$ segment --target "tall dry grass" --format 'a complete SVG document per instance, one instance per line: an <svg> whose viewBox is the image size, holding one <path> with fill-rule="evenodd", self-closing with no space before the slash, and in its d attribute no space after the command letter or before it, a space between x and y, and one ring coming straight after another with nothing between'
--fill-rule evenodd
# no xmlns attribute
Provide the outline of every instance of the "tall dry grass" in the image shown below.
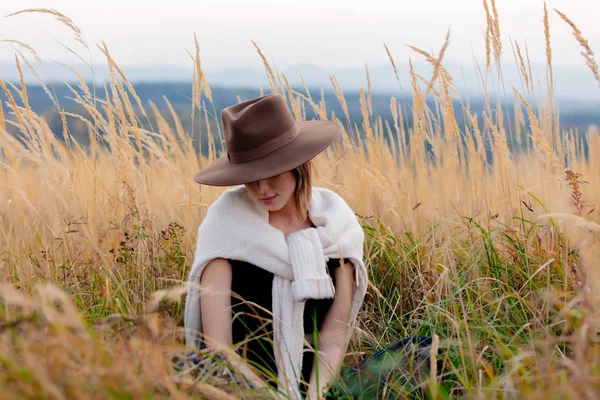
<svg viewBox="0 0 600 400"><path fill-rule="evenodd" d="M363 123L353 127L342 89L333 76L331 82L345 115L330 114L323 100L291 88L286 78L273 69L257 45L273 92L285 94L297 119L312 117L337 121L342 129L342 140L317 159L318 184L340 193L358 214L367 235L365 253L371 283L348 356L349 362L402 337L420 334L432 335L443 349L444 371L421 384L431 398L594 398L599 392L597 333L598 219L594 207L600 203L598 164L600 134L592 128L586 135L589 157L583 157L583 138L575 132L562 132L554 97L551 64L546 87L536 87L528 60L516 43L517 61L524 87L489 89L484 115L472 114L467 97L457 104L458 88L442 63L448 40L437 55L413 47L415 54L432 64L432 78L421 77L412 70L409 77L413 95L412 105L390 98L392 122L373 115L370 86L361 91ZM29 107L26 84L0 81L8 101L0 106L0 272L3 284L0 293L0 391L7 396L63 398L152 397L185 397L193 395L210 398L253 397L249 391L207 374L197 378L173 368L170 357L183 350L181 286L192 262L196 230L209 206L223 189L197 186L190 178L217 154L215 142L223 140L220 131L210 132L215 112L196 41L195 46L191 118L202 121L200 132L186 132L173 107L170 116L162 115L155 105L145 106L105 45L102 49L111 72L110 82L101 88L92 87L80 77L72 98L87 111L78 116L62 110L63 132L51 132L47 122ZM501 73L502 44L496 5L483 0L487 17L485 70L481 71L482 83ZM84 149L68 134L67 119L78 119L87 125L91 145ZM573 29L592 74L597 78L597 65L582 32L561 12ZM70 19L54 10L35 9L65 22L87 48L81 32ZM547 40L547 60L551 63L550 24L544 7L543 29ZM193 143L208 136L208 159L197 153ZM515 100L515 114L506 127L503 115L507 101ZM513 151L518 143L529 143L525 152ZM390 383L387 393L407 393ZM467 125L460 129L456 116L463 114ZM20 69L27 58L19 53L16 66ZM385 46L397 76L392 50ZM9 126L18 130L18 139L7 132Z"/></svg>

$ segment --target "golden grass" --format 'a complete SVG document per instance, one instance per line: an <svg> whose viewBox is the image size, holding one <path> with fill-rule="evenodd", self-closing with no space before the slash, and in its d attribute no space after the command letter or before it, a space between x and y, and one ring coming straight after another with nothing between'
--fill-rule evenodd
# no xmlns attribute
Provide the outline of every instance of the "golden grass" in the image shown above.
<svg viewBox="0 0 600 400"><path fill-rule="evenodd" d="M76 40L77 41L82 44L85 48L89 48L85 40L82 32L78 26L68 17L58 11L53 9L41 8L31 8L29 9L25 9L8 15L5 17L11 17L26 14L36 13L47 14L51 15L55 18L62 24L69 28L72 32Z"/></svg>
<svg viewBox="0 0 600 400"><path fill-rule="evenodd" d="M594 77L600 86L600 77L599 68L597 63L594 57L594 54L588 42L574 22L569 19L565 14L555 9L555 12L572 28L574 37L575 37L582 49L581 53L584 58L586 64L592 73Z"/></svg>
<svg viewBox="0 0 600 400"><path fill-rule="evenodd" d="M600 136L596 128L588 132L589 159L582 156L580 137L559 130L561 120L543 98L538 109L513 87L517 109L509 119L519 141L533 144L522 152L515 151L503 118L503 104L486 99L484 115L472 114L469 103L455 102L453 80L441 61L450 41L448 36L438 56L412 47L434 67L430 80L410 71L413 98L410 106L390 97L391 122L373 114L371 90L360 90L363 124L353 124L342 89L333 75L330 82L345 116L328 115L325 100L294 90L271 66L256 44L272 89L289 97L295 117L301 121L312 110L322 119L332 119L342 127L341 141L316 159L317 184L340 193L359 216L367 234L365 254L371 280L368 295L356 328L349 359L408 335L431 333L437 347L449 349L443 358L452 361L456 390L447 397L508 398L587 396L599 394L597 334L598 218L592 207L600 203L598 160ZM223 188L199 187L191 177L216 156L220 133L211 132L211 113L201 96L212 102L212 95L201 66L199 44L195 41L191 118L202 120L200 132L186 132L176 111L165 98L172 122L151 103L149 113L106 47L102 48L112 75L102 98L96 98L79 75L79 91L73 89L74 100L86 110L85 116L61 111L64 130L56 133L28 106L27 89L0 80L8 101L0 106L0 273L3 284L0 290L0 385L3 394L51 398L164 397L251 398L256 395L211 376L192 379L187 373L176 373L168 359L182 350L180 289L192 262L197 226ZM489 68L492 55L499 66L502 45L495 1L483 1L487 18L486 61ZM82 121L89 130L90 146L84 149L68 134L67 119ZM534 88L528 56L516 44L517 64L530 97ZM592 72L597 71L592 52L575 25L571 23ZM426 387L441 399L443 385L433 370ZM85 43L72 22L57 11L34 9L60 18ZM208 137L208 158L197 153L194 142ZM551 59L547 10L543 11L548 63ZM399 82L390 49L385 47ZM456 118L462 114L466 122L461 127ZM16 128L18 140L6 130ZM425 101L432 92L436 104Z"/></svg>
<svg viewBox="0 0 600 400"><path fill-rule="evenodd" d="M20 47L22 47L29 51L34 58L38 63L42 62L40 58L34 48L27 44L17 40L6 39L2 39L0 42L14 44Z"/></svg>
<svg viewBox="0 0 600 400"><path fill-rule="evenodd" d="M389 58L389 59L394 71L394 73L399 84L399 88L401 89L402 87L398 73L398 71L392 55L391 54L387 45L385 44L384 43L384 47Z"/></svg>
<svg viewBox="0 0 600 400"><path fill-rule="evenodd" d="M553 81L552 58L552 53L551 40L549 18L546 3L544 1L544 15L543 20L544 28L544 32L546 47L546 57L547 55L546 61L548 69L548 83L553 89L554 85Z"/></svg>

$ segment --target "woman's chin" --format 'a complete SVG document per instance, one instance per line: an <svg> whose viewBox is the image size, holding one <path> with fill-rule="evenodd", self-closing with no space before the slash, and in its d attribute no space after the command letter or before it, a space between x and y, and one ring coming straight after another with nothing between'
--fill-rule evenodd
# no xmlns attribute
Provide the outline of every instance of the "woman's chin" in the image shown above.
<svg viewBox="0 0 600 400"><path fill-rule="evenodd" d="M264 205L265 209L270 212L276 212L281 210L282 208L282 206L278 204L270 204L268 205Z"/></svg>

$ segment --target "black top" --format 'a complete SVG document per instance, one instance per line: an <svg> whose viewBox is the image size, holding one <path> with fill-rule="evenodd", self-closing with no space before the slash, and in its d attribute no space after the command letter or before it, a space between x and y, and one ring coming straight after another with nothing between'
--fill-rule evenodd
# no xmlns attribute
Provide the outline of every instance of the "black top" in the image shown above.
<svg viewBox="0 0 600 400"><path fill-rule="evenodd" d="M249 263L235 260L229 260L232 267L232 314L233 318L232 335L234 346L241 344L238 348L238 353L252 365L273 377L269 383L274 386L277 373L273 347L272 304L272 289L274 274ZM305 334L309 340L320 330L326 315L333 303L333 299L310 299L305 302L304 319L304 328ZM314 357L312 351L305 351L303 356L302 381L309 382ZM340 259L331 259L327 264L329 274L335 287L335 269L340 266ZM303 384L301 388L303 392L307 389ZM247 302L242 302L241 297Z"/></svg>

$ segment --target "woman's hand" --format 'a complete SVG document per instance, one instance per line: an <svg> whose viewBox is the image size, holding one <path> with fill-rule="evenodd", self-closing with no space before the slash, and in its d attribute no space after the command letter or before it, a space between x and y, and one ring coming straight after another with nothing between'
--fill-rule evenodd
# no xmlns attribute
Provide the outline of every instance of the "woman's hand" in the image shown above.
<svg viewBox="0 0 600 400"><path fill-rule="evenodd" d="M348 262L335 270L336 290L332 306L326 316L319 334L318 347L318 352L315 356L315 363L313 367L308 390L308 399L322 398L323 391L328 383L335 379L339 373L346 353L346 346L348 331L348 325L354 288L354 267L352 263Z"/></svg>

